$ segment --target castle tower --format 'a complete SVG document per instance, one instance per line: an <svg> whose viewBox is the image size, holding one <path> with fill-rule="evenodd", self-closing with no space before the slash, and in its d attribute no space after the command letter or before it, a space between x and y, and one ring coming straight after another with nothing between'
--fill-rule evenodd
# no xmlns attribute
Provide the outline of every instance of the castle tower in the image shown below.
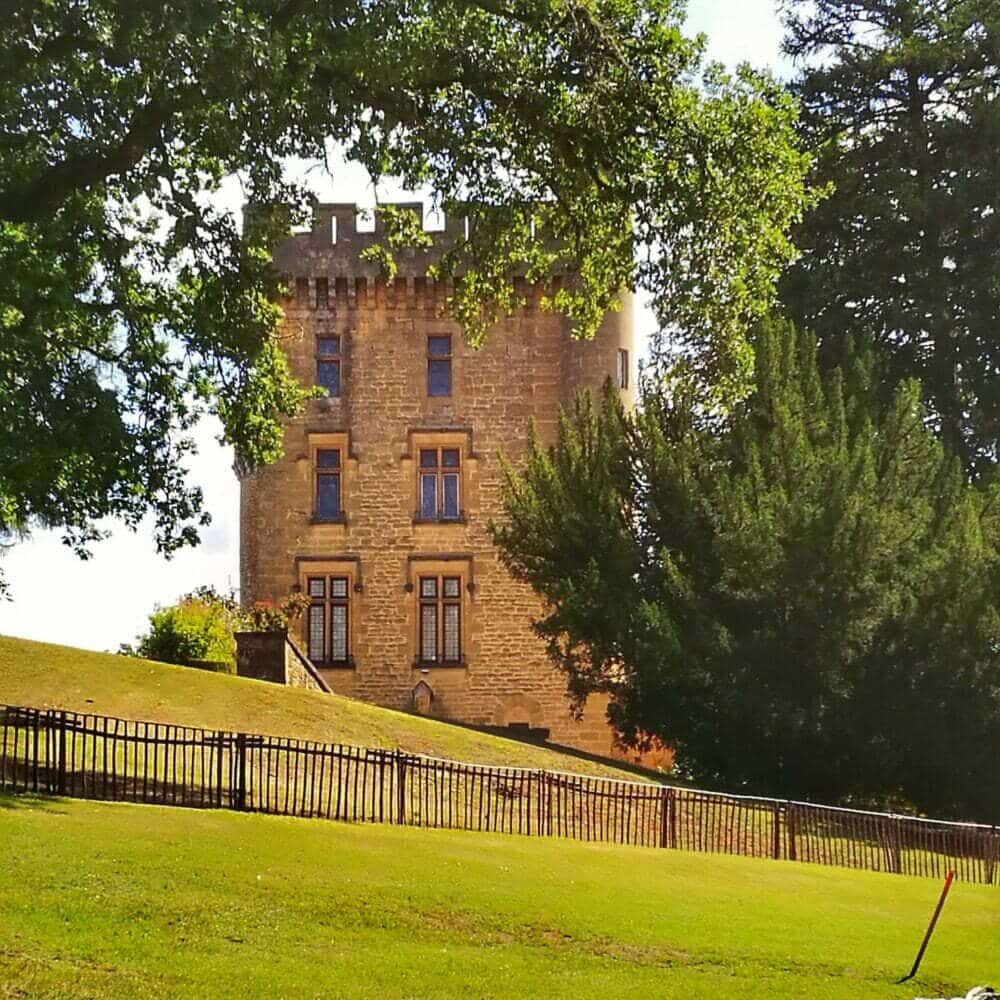
<svg viewBox="0 0 1000 1000"><path fill-rule="evenodd" d="M510 579L490 541L488 521L502 516L500 453L517 463L525 454L530 417L546 442L553 438L560 404L569 404L578 387L599 388L611 376L630 406L634 401L634 359L631 302L607 317L593 341L575 341L564 318L538 309L533 288L523 288L529 304L494 328L478 351L467 347L457 324L439 314L446 291L427 277L427 266L465 222L452 218L431 249L398 252L399 273L391 284L358 254L380 236L358 231L355 204L318 205L311 232L291 237L276 258L293 291L281 334L294 372L304 383L326 385L329 397L313 401L286 428L284 458L241 480L241 588L244 601L281 600L298 587L311 601L297 637L334 691L379 704L479 725L548 728L552 741L604 753L612 743L602 704L590 703L581 722L570 716L563 677L547 659L543 645L529 627L541 605L529 587Z"/></svg>

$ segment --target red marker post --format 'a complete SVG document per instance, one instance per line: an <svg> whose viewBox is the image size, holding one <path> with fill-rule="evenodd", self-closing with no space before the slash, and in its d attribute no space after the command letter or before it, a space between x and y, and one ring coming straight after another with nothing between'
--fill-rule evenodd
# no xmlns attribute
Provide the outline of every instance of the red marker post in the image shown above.
<svg viewBox="0 0 1000 1000"><path fill-rule="evenodd" d="M897 981L898 985L911 979L916 975L929 942L956 874L954 870L949 870L947 874L943 888L930 922L911 970L908 975Z"/></svg>

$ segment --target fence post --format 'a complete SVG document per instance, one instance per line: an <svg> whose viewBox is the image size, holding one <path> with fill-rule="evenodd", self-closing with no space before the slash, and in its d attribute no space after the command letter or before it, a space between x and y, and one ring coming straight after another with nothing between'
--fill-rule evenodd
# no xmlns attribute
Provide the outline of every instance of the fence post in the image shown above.
<svg viewBox="0 0 1000 1000"><path fill-rule="evenodd" d="M788 859L792 861L797 861L796 826L796 809L793 803L786 801L786 818L788 845Z"/></svg>
<svg viewBox="0 0 1000 1000"><path fill-rule="evenodd" d="M542 812L544 816L544 835L552 837L552 816L551 785L547 771L542 770L539 772L540 782L540 803L542 806ZM543 828L540 816L539 830L542 834Z"/></svg>
<svg viewBox="0 0 1000 1000"><path fill-rule="evenodd" d="M776 860L780 860L781 856L781 835L782 807L781 803L775 802L773 808L772 833L772 857Z"/></svg>
<svg viewBox="0 0 1000 1000"><path fill-rule="evenodd" d="M888 815L883 818L881 829L888 871L898 874L902 871L900 850L898 840L898 818Z"/></svg>
<svg viewBox="0 0 1000 1000"><path fill-rule="evenodd" d="M666 787L661 788L660 799L661 812L660 817L660 838L659 847L664 848L673 847L671 835L672 826L673 788Z"/></svg>
<svg viewBox="0 0 1000 1000"><path fill-rule="evenodd" d="M1000 832L995 824L985 835L985 849L984 854L986 859L985 884L989 885L993 884L996 873L997 862L1000 857Z"/></svg>
<svg viewBox="0 0 1000 1000"><path fill-rule="evenodd" d="M224 754L224 750L223 735L221 731L215 731L215 737L214 742L216 750L216 806L221 809L223 804Z"/></svg>
<svg viewBox="0 0 1000 1000"><path fill-rule="evenodd" d="M397 791L396 802L396 823L403 826L406 822L406 778L407 774L405 753L397 750L395 755L396 761L396 787Z"/></svg>
<svg viewBox="0 0 1000 1000"><path fill-rule="evenodd" d="M67 787L66 776L66 712L60 710L57 714L58 730L57 771L57 793L65 796Z"/></svg>
<svg viewBox="0 0 1000 1000"><path fill-rule="evenodd" d="M234 760L232 764L232 771L234 779L231 795L232 808L239 810L245 810L246 806L246 734L237 732L234 742Z"/></svg>

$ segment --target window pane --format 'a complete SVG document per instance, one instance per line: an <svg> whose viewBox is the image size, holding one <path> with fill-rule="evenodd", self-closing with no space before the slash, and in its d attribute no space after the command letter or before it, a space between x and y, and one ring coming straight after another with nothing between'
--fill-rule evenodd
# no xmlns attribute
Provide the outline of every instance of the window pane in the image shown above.
<svg viewBox="0 0 1000 1000"><path fill-rule="evenodd" d="M437 579L434 577L422 577L420 581L420 595L425 598L430 597L436 597L437 593Z"/></svg>
<svg viewBox="0 0 1000 1000"><path fill-rule="evenodd" d="M428 364L428 396L449 396L451 392L451 362L447 360L430 360Z"/></svg>
<svg viewBox="0 0 1000 1000"><path fill-rule="evenodd" d="M460 578L449 577L443 580L443 593L445 597L453 598L459 596L460 590Z"/></svg>
<svg viewBox="0 0 1000 1000"><path fill-rule="evenodd" d="M457 518L459 515L459 483L457 474L448 474L443 476L443 491L442 516L446 518Z"/></svg>
<svg viewBox="0 0 1000 1000"><path fill-rule="evenodd" d="M443 467L452 468L459 468L459 450L447 448L442 450L442 458L441 463Z"/></svg>
<svg viewBox="0 0 1000 1000"><path fill-rule="evenodd" d="M331 605L331 660L338 661L347 661L347 606L341 605Z"/></svg>
<svg viewBox="0 0 1000 1000"><path fill-rule="evenodd" d="M460 617L459 607L456 603L443 606L443 625L444 631L443 660L453 662L460 660L460 637L459 633Z"/></svg>
<svg viewBox="0 0 1000 1000"><path fill-rule="evenodd" d="M437 609L435 604L421 605L421 659L425 661L435 661L437 657L437 644L436 623Z"/></svg>
<svg viewBox="0 0 1000 1000"><path fill-rule="evenodd" d="M420 449L420 468L437 468L437 456L438 454L436 449Z"/></svg>
<svg viewBox="0 0 1000 1000"><path fill-rule="evenodd" d="M317 355L322 356L338 356L340 353L340 337L322 337L317 339Z"/></svg>
<svg viewBox="0 0 1000 1000"><path fill-rule="evenodd" d="M316 384L326 390L330 396L336 397L340 395L340 361L318 360L317 365Z"/></svg>
<svg viewBox="0 0 1000 1000"><path fill-rule="evenodd" d="M331 598L346 598L348 593L348 580L344 577L331 577L330 584L330 590Z"/></svg>
<svg viewBox="0 0 1000 1000"><path fill-rule="evenodd" d="M432 336L428 338L428 353L433 356L449 356L451 353L451 336Z"/></svg>
<svg viewBox="0 0 1000 1000"><path fill-rule="evenodd" d="M340 478L339 473L322 473L317 478L317 516L321 518L336 518L340 516Z"/></svg>
<svg viewBox="0 0 1000 1000"><path fill-rule="evenodd" d="M324 605L311 605L309 609L308 630L308 655L310 659L321 662L325 659L324 650Z"/></svg>
<svg viewBox="0 0 1000 1000"><path fill-rule="evenodd" d="M340 468L340 452L336 449L319 449L316 454L316 466L319 468Z"/></svg>
<svg viewBox="0 0 1000 1000"><path fill-rule="evenodd" d="M308 593L310 597L325 597L325 578L320 577L318 578L309 578L308 583Z"/></svg>
<svg viewBox="0 0 1000 1000"><path fill-rule="evenodd" d="M627 389L629 382L629 374L628 351L621 348L618 352L618 384L620 389Z"/></svg>
<svg viewBox="0 0 1000 1000"><path fill-rule="evenodd" d="M433 518L437 516L437 476L434 474L425 474L421 476L421 495L420 516L426 518Z"/></svg>

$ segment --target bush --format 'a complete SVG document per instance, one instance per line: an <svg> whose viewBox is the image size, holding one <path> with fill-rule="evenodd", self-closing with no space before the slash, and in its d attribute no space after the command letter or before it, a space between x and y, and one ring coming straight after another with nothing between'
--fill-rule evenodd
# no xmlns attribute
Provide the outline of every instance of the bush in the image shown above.
<svg viewBox="0 0 1000 1000"><path fill-rule="evenodd" d="M149 618L149 631L137 637L136 645L123 645L119 651L124 654L180 665L194 666L219 672L235 673L235 641L233 636L238 612L236 601L232 595L221 595L212 588L201 588L183 597L174 605L156 608Z"/></svg>

